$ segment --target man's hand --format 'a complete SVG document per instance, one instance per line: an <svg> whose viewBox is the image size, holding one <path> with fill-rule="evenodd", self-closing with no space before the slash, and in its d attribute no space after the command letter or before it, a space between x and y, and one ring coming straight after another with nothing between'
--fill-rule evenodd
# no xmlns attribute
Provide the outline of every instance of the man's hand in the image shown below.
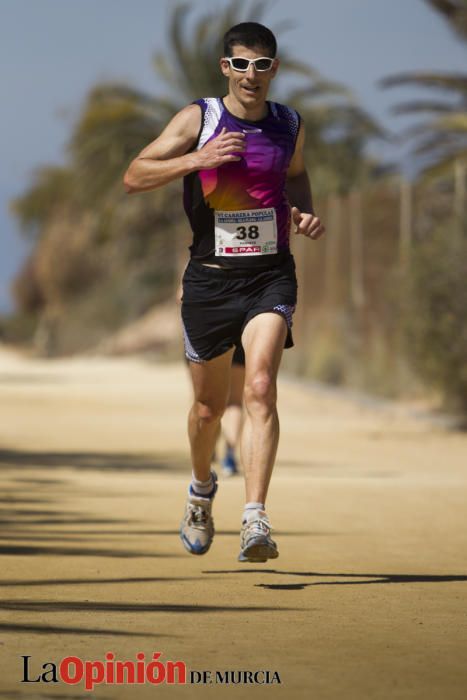
<svg viewBox="0 0 467 700"><path fill-rule="evenodd" d="M216 168L226 163L241 160L241 156L236 154L245 150L245 134L240 132L228 132L224 126L218 136L206 143L200 150L192 155L196 158L197 170Z"/></svg>
<svg viewBox="0 0 467 700"><path fill-rule="evenodd" d="M302 234L315 240L324 234L325 228L318 217L310 213L303 213L296 207L292 207L291 213L293 221L296 227L295 234Z"/></svg>

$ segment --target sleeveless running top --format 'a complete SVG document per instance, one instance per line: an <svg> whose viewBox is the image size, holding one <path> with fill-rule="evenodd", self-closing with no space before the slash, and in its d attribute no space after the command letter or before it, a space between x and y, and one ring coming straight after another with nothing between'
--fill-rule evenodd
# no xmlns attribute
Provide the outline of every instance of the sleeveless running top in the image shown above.
<svg viewBox="0 0 467 700"><path fill-rule="evenodd" d="M229 112L221 98L203 98L192 103L201 106L202 120L198 141L193 150L199 150L225 127L229 131L246 133L245 151L241 153L241 160L227 163L217 168L195 171L184 178L184 207L193 231L193 242L190 248L191 258L227 267L243 268L270 267L278 264L290 255L289 242L291 215L285 187L287 170L294 152L300 124L300 115L294 110L278 103L268 102L268 116L256 122L240 119Z"/></svg>

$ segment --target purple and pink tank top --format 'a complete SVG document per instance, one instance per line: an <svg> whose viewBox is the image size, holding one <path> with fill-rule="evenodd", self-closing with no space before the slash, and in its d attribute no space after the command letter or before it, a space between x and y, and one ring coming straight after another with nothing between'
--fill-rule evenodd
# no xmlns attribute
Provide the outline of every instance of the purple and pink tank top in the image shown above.
<svg viewBox="0 0 467 700"><path fill-rule="evenodd" d="M193 242L190 248L192 258L226 267L269 267L277 264L289 255L289 240L291 220L290 207L286 192L286 175L295 147L300 124L300 115L288 106L268 101L268 116L255 122L238 118L228 111L221 98L204 98L194 102L202 108L202 119L200 133L194 150L199 150L210 140L216 137L224 127L229 131L246 133L245 151L241 153L241 160L225 164L218 168L193 172L184 178L184 207L193 231Z"/></svg>

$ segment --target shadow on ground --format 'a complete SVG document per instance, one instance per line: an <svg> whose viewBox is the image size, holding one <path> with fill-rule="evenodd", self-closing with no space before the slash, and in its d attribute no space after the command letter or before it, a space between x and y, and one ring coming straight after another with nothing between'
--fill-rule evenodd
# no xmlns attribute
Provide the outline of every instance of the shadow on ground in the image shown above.
<svg viewBox="0 0 467 700"><path fill-rule="evenodd" d="M83 635L87 636L94 635L140 637L154 637L154 632L135 632L125 631L120 629L116 630L111 629L57 626L50 624L26 624L4 623L0 622L0 632L5 633L12 633L43 634L45 635L58 634ZM169 637L174 636L157 633L157 637Z"/></svg>
<svg viewBox="0 0 467 700"><path fill-rule="evenodd" d="M0 466L15 468L41 469L46 468L73 468L81 470L114 471L161 471L182 472L186 474L188 461L186 455L157 454L136 455L132 453L85 452L31 451L8 449L0 449Z"/></svg>
<svg viewBox="0 0 467 700"><path fill-rule="evenodd" d="M271 590L302 590L311 586L367 585L417 583L434 583L467 582L467 575L439 575L405 574L359 573L341 573L305 572L283 571L275 569L258 569L217 570L206 570L201 573L218 575L227 574L255 574L297 577L344 579L350 580L315 581L307 582L277 584L257 583L253 586Z"/></svg>
<svg viewBox="0 0 467 700"><path fill-rule="evenodd" d="M112 584L133 583L137 584L146 583L161 583L187 581L199 581L199 576L193 577L144 577L114 578L110 579L102 578L64 579L48 579L30 580L26 579L4 580L0 582L0 588L11 587L62 586L70 586L96 584L100 586L103 584ZM217 578L222 580L222 576Z"/></svg>
<svg viewBox="0 0 467 700"><path fill-rule="evenodd" d="M76 497L76 488L73 481L65 479L33 479L17 477L13 470L3 474L5 487L3 496L0 500L0 555L9 556L58 556L121 558L176 558L184 556L182 552L176 553L161 553L154 550L155 538L149 541L149 551L142 551L140 539L125 538L126 547L121 541L133 525L137 525L139 521L123 517L116 518L95 516L92 512L75 510L71 512L63 507L63 502ZM95 526L108 526L107 542L96 542L96 537L101 540ZM76 527L71 531L64 531L60 529L63 525ZM118 528L117 532L113 531L114 526Z"/></svg>
<svg viewBox="0 0 467 700"><path fill-rule="evenodd" d="M169 603L165 604L137 603L120 601L116 602L86 601L24 600L0 600L0 610L55 613L72 612L94 613L98 612L109 613L141 613L145 614L159 612L168 613L192 613L201 614L205 613L246 612L251 613L258 612L285 611L289 612L299 610L295 608L271 606L245 606L182 604Z"/></svg>

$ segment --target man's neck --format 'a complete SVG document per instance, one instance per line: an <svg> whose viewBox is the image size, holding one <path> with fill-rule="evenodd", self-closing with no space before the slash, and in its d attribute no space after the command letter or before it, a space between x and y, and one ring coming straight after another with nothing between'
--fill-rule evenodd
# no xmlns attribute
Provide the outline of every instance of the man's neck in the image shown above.
<svg viewBox="0 0 467 700"><path fill-rule="evenodd" d="M238 118L250 121L258 121L264 118L268 115L268 108L267 103L265 100L258 104L250 108L242 104L233 96L230 93L222 99L228 111Z"/></svg>

